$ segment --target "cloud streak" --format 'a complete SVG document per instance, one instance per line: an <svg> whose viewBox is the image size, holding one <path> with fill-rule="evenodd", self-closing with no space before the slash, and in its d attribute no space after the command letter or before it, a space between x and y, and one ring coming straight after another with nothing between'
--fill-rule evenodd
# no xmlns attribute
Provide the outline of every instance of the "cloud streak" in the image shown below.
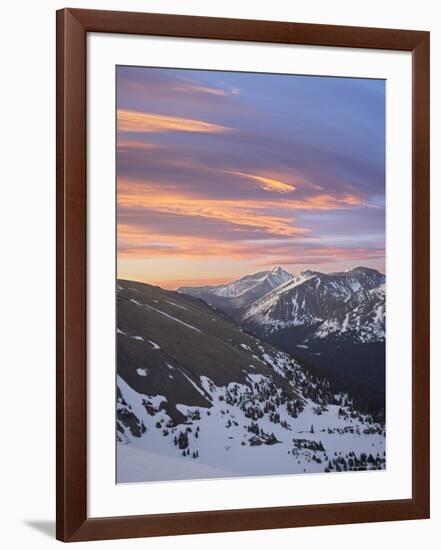
<svg viewBox="0 0 441 550"><path fill-rule="evenodd" d="M200 99L204 96L212 97L215 99L240 95L239 89L234 86L224 86L217 84L206 84L183 74L178 74L174 71L163 70L160 72L156 72L155 78L145 79L145 69L141 67L119 67L119 87L118 92L121 94L129 94L139 96L147 94L165 94L169 97L172 94L175 98L183 95L187 101L195 97Z"/></svg>
<svg viewBox="0 0 441 550"><path fill-rule="evenodd" d="M231 128L199 120L187 118L163 115L151 113L118 109L117 116L117 127L120 132L154 133L177 132L217 133L232 132Z"/></svg>
<svg viewBox="0 0 441 550"><path fill-rule="evenodd" d="M252 174L242 172L233 170L223 172L253 181L258 183L263 190L270 191L274 191L278 193L291 193L295 191L295 186L289 184L279 180L273 178Z"/></svg>
<svg viewBox="0 0 441 550"><path fill-rule="evenodd" d="M146 259L150 261L156 258L184 258L188 260L195 259L203 260L212 257L240 261L252 261L258 269L263 268L268 268L276 264L288 266L321 265L328 263L342 262L357 263L368 260L383 260L385 252L383 247L378 248L354 245L338 246L319 244L312 239L294 243L286 240L276 240L259 243L251 241L227 241L220 237L217 241L203 236L173 235L173 239L167 238L161 233L150 233L146 240L146 234L142 227L137 228L132 226L121 224L118 227L119 252L120 258L131 259Z"/></svg>
<svg viewBox="0 0 441 550"><path fill-rule="evenodd" d="M150 212L169 214L183 218L199 218L216 222L223 222L235 227L235 231L239 232L244 228L250 229L276 235L291 236L306 233L309 229L293 226L292 214L287 212L278 215L270 214L266 205L260 202L195 198L176 193L164 191L159 191L154 187L143 187L142 192L137 191L129 184L124 191L123 186L118 185L118 207L119 217L123 217L126 210L130 209L130 214L133 218L135 211L144 216L148 221Z"/></svg>

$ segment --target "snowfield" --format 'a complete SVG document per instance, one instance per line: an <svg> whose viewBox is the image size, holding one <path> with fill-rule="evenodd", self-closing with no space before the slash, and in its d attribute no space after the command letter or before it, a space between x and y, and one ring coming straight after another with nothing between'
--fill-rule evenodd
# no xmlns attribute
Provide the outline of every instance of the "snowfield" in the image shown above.
<svg viewBox="0 0 441 550"><path fill-rule="evenodd" d="M258 374L248 374L249 385L234 383L219 388L207 377L201 377L198 385L187 377L191 384L203 395L209 394L212 407L196 407L178 403L177 408L186 418L185 422L176 425L162 407L166 398L162 396L147 396L135 392L118 376L118 384L123 400L127 402L146 431L137 438L126 428L118 439L118 482L155 481L283 474L318 473L328 471L383 469L385 465L385 432L382 426L371 421L368 417L354 413L349 405L320 405L310 399L303 399L302 410L293 416L285 403L275 407L274 411L264 412L264 404L254 416L237 404L249 401L250 405L260 401L252 396L268 394L272 379ZM268 358L281 373L287 365L278 358ZM344 404L348 396L337 396ZM183 433L182 445L179 439ZM359 466L354 466L357 459Z"/></svg>

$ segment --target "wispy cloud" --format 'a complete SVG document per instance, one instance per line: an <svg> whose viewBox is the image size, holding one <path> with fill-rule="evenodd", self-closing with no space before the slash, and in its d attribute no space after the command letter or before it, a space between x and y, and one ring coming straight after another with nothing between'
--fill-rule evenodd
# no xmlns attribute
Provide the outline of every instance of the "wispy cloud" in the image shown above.
<svg viewBox="0 0 441 550"><path fill-rule="evenodd" d="M352 194L344 193L335 195L325 194L319 194L298 200L292 200L292 199L283 202L282 207L284 207L296 210L323 210L327 211L332 210L337 210L364 205L367 205L366 201L363 197Z"/></svg>
<svg viewBox="0 0 441 550"><path fill-rule="evenodd" d="M312 243L301 247L297 246L285 251L281 248L276 247L271 249L270 255L257 263L263 267L269 267L276 263L288 266L305 265L322 265L327 263L344 262L362 262L368 260L384 259L386 249L382 248L349 246L344 247L326 246L316 246Z"/></svg>
<svg viewBox="0 0 441 550"><path fill-rule="evenodd" d="M155 133L176 132L216 133L232 132L232 129L224 126L190 118L177 117L137 111L118 109L117 116L117 125L118 131L123 132Z"/></svg>
<svg viewBox="0 0 441 550"><path fill-rule="evenodd" d="M309 265L322 265L327 263L346 262L362 262L368 260L384 259L385 252L384 247L338 246L318 244L314 239L307 239L301 238L296 241L286 239L281 239L258 241L237 241L225 240L221 235L213 236L197 236L176 234L172 236L153 232L146 233L145 227L128 225L121 223L118 227L118 254L120 258L130 259L179 258L197 258L201 260L211 257L253 261L257 267L267 268L276 264L288 266Z"/></svg>
<svg viewBox="0 0 441 550"><path fill-rule="evenodd" d="M241 198L232 197L223 199L204 194L204 184L195 189L187 189L174 182L159 182L142 180L118 179L118 204L120 208L133 207L153 209L165 207L174 209L183 208L182 213L185 214L184 206L191 210L204 212L206 207L218 210L225 210L231 213L237 210L245 210L252 211L256 214L275 209L284 216L288 215L292 218L294 211L331 211L370 205L362 196L346 193L332 194L320 193L297 199L288 198L284 195L279 198L268 198L264 196L253 196ZM275 184L283 185L281 181Z"/></svg>
<svg viewBox="0 0 441 550"><path fill-rule="evenodd" d="M172 90L179 92L193 94L205 94L212 95L217 97L234 96L240 95L240 90L236 87L226 87L226 88L203 85L193 80L188 78L183 77L175 80L172 86Z"/></svg>
<svg viewBox="0 0 441 550"><path fill-rule="evenodd" d="M122 153L128 151L138 150L143 151L156 151L164 147L157 143L147 142L142 140L119 136L117 140L117 147L118 153Z"/></svg>
<svg viewBox="0 0 441 550"><path fill-rule="evenodd" d="M307 232L307 228L295 227L292 222L292 215L288 213L276 215L267 212L267 205L257 201L252 202L248 201L209 199L188 196L176 192L159 189L155 186L136 186L130 183L118 182L118 210L122 216L125 209L137 209L140 213L144 210L147 218L147 211L152 211L184 217L195 217L224 222L236 227L238 231L241 226L262 230L268 233L280 235L295 235Z"/></svg>
<svg viewBox="0 0 441 550"><path fill-rule="evenodd" d="M231 97L240 95L240 89L236 86L217 84L210 85L205 83L194 77L184 76L185 71L182 71L183 74L177 74L176 71L158 70L150 72L149 78L145 78L145 69L137 67L118 67L118 82L119 86L118 91L121 93L136 95L149 94L185 95L187 100L194 97L211 96L214 98Z"/></svg>
<svg viewBox="0 0 441 550"><path fill-rule="evenodd" d="M261 188L267 191L274 191L278 193L289 193L294 192L296 188L292 185L276 179L255 174L246 173L238 171L232 170L225 170L224 172L243 178L253 181L257 182Z"/></svg>

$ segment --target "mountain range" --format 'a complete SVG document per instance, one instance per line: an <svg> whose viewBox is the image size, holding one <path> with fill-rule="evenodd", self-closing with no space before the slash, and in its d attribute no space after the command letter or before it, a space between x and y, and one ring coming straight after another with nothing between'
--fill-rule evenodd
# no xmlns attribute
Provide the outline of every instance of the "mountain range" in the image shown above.
<svg viewBox="0 0 441 550"><path fill-rule="evenodd" d="M177 292L203 299L207 304L228 314L248 330L261 336L267 336L288 328L298 328L297 332L301 337L300 344L316 339L339 339L362 343L384 341L385 307L385 276L376 270L363 267L357 267L349 271L325 274L315 271L307 270L295 276L278 267L271 270L248 275L226 285L195 287L180 287Z"/></svg>
<svg viewBox="0 0 441 550"><path fill-rule="evenodd" d="M229 316L245 331L272 344L277 348L293 355L317 373L331 378L359 399L358 405L375 411L384 410L385 388L385 276L377 270L365 267L357 267L343 272L325 273L309 270L293 275L278 267L273 269L246 276L227 285L179 288L177 292L202 299L211 307Z"/></svg>
<svg viewBox="0 0 441 550"><path fill-rule="evenodd" d="M249 332L227 313L209 305L202 298L138 282L119 280L117 284L117 406L116 410L117 450L117 480L121 482L293 473L380 469L385 467L384 424L381 418L360 409L352 396L329 378L314 372L303 361ZM272 287L265 297L292 281L283 270L273 270L252 276L223 291L231 300L264 286ZM360 307L369 299L367 290L364 300L360 297ZM260 303L261 296L252 303Z"/></svg>

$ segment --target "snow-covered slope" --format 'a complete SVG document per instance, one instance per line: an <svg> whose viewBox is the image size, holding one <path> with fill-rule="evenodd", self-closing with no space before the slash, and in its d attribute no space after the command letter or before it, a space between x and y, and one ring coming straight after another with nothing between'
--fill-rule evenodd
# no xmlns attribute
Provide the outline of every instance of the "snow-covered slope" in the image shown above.
<svg viewBox="0 0 441 550"><path fill-rule="evenodd" d="M308 340L336 338L347 340L356 343L361 343L378 342L385 339L385 283L378 287L368 290L361 290L356 293L348 300L346 308L338 314L329 318L319 325L319 326Z"/></svg>
<svg viewBox="0 0 441 550"><path fill-rule="evenodd" d="M224 310L228 313L248 306L266 294L287 281L291 280L293 276L280 267L276 267L269 271L264 271L245 276L238 280L225 285L197 287L182 287L178 289L179 293L185 294L203 299L209 304Z"/></svg>
<svg viewBox="0 0 441 550"><path fill-rule="evenodd" d="M385 330L381 336L380 325L384 326L384 288L385 276L375 270L361 267L345 272L326 274L308 270L277 288L252 304L242 315L241 322L256 333L268 334L291 327L309 327L314 330L322 325L321 337L344 334L348 336L356 333L349 330L354 322L361 340L369 331L371 339L377 334L383 339ZM374 290L382 285L383 290L376 294ZM375 319L375 327L368 326ZM373 308L372 313L368 308Z"/></svg>
<svg viewBox="0 0 441 550"><path fill-rule="evenodd" d="M385 468L384 426L356 410L350 397L342 393L327 380L313 375L289 355L243 332L237 325L218 314L200 300L140 283L118 281L117 439L118 443L117 475L119 482L336 471Z"/></svg>

